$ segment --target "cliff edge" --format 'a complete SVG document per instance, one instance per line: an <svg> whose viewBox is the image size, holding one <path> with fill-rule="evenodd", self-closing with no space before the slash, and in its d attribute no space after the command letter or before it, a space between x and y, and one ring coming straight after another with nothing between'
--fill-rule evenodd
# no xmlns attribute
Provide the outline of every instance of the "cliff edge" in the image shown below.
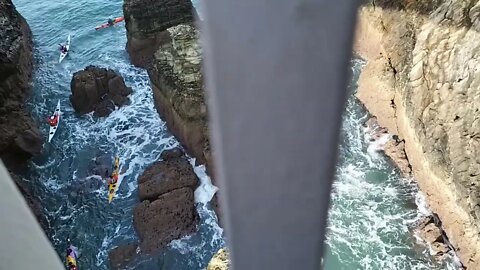
<svg viewBox="0 0 480 270"><path fill-rule="evenodd" d="M13 171L25 164L26 160L33 155L39 154L42 148L43 140L40 132L35 122L25 107L25 100L29 91L32 72L32 64L33 60L32 49L32 38L30 29L24 18L19 14L10 0L0 0L0 156L8 169ZM33 195L29 188L17 176L11 175L34 213L40 221L41 225L45 228L46 222L38 200Z"/></svg>
<svg viewBox="0 0 480 270"><path fill-rule="evenodd" d="M464 265L469 269L480 269L480 102L480 47L480 1L447 1L425 0L420 1L378 0L363 6L359 12L354 50L368 62L361 74L357 96L377 119L380 125L387 128L389 133L397 135L415 177L431 208L440 218L444 229Z"/></svg>
<svg viewBox="0 0 480 270"><path fill-rule="evenodd" d="M128 39L127 48L132 64L147 69L151 83L157 110L166 122L169 129L185 148L188 154L196 158L198 163L205 163L210 173L212 168L208 136L207 115L207 108L205 104L203 84L203 77L201 71L201 47L198 40L198 31L193 24L196 12L190 0L171 0L157 1L152 7L150 1L142 0L124 0L124 13Z"/></svg>

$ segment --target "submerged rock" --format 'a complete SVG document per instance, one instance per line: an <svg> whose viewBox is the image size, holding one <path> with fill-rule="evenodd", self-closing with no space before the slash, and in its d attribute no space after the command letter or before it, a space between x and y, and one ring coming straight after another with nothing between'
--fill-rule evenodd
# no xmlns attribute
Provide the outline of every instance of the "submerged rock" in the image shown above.
<svg viewBox="0 0 480 270"><path fill-rule="evenodd" d="M76 72L73 76L71 83L71 89L72 95L69 97L73 107L77 113L84 114L94 111L94 115L100 117L104 117L109 115L114 110L116 106L120 107L128 103L128 95L132 94L132 89L126 86L123 78L112 70L93 66L89 66L81 71Z"/></svg>
<svg viewBox="0 0 480 270"><path fill-rule="evenodd" d="M125 267L129 263L134 260L136 255L138 254L137 250L138 248L137 244L127 244L129 245L125 245L117 247L111 250L108 255L111 268L114 269L121 269Z"/></svg>
<svg viewBox="0 0 480 270"><path fill-rule="evenodd" d="M230 262L229 255L226 249L222 248L213 256L209 263L207 267L207 270L228 270L230 267Z"/></svg>

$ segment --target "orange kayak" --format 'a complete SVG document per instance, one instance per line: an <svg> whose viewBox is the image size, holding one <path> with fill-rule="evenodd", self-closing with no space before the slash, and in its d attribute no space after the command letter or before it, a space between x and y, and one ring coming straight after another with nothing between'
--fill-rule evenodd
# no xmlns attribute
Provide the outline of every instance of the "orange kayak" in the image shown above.
<svg viewBox="0 0 480 270"><path fill-rule="evenodd" d="M104 29L102 28L107 28L116 24L120 22L124 21L124 17L123 16L121 17L115 18L113 21L113 25L109 25L108 23L105 23L101 25L95 27L95 30Z"/></svg>

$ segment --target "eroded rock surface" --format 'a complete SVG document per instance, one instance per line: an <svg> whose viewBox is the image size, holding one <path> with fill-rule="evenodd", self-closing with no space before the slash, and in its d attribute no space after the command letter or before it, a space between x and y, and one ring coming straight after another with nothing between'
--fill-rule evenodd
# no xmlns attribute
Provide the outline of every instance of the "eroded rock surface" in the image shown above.
<svg viewBox="0 0 480 270"><path fill-rule="evenodd" d="M480 75L480 50L478 46L480 39L480 1L436 1L432 0L412 1L374 1L361 8L357 26L355 51L369 62L360 76L358 96L372 114L377 117L380 125L387 128L389 133L398 135L399 142L404 142L405 153L420 187L427 197L429 204L442 220L443 227L461 260L468 269L477 269L480 264L480 99Z"/></svg>
<svg viewBox="0 0 480 270"><path fill-rule="evenodd" d="M31 156L39 154L42 148L43 142L43 138L36 124L25 107L25 100L28 94L30 88L29 84L31 79L32 71L32 40L30 28L24 18L18 13L10 0L2 0L0 3L0 135L0 155L8 167L12 167L17 163L21 163Z"/></svg>
<svg viewBox="0 0 480 270"><path fill-rule="evenodd" d="M193 21L196 16L196 12L189 0L173 1L160 1L156 3L157 7L146 12L146 7L151 5L142 5L148 1L136 0L126 0L124 4L128 42L127 47L132 63L147 69L151 82L157 110L166 122L169 129L182 144L190 155L196 158L199 163L206 163L208 172L213 175L213 168L211 160L207 121L207 109L204 98L203 78L201 71L201 47L198 40L198 31L193 25Z"/></svg>
<svg viewBox="0 0 480 270"><path fill-rule="evenodd" d="M42 227L46 229L48 225L39 200L34 196L33 192L15 173L22 169L25 165L26 160L32 156L40 154L44 140L38 128L37 124L33 119L25 106L25 100L29 94L33 60L32 49L32 37L30 29L26 21L17 11L11 0L0 0L0 156L8 169L13 179Z"/></svg>
<svg viewBox="0 0 480 270"><path fill-rule="evenodd" d="M141 242L138 245L142 254L151 254L159 251L164 248L173 240L181 238L196 231L199 219L194 200L194 192L200 182L191 165L182 151L178 149L173 149L162 153L161 160L148 167L138 179L138 186L141 203L134 208L133 215L133 225ZM110 258L115 258L111 263L115 265L124 265L129 264L121 258L128 258L128 262L133 259L128 256L124 256L130 249L122 246L110 253Z"/></svg>
<svg viewBox="0 0 480 270"><path fill-rule="evenodd" d="M71 83L71 93L70 100L76 112L80 114L84 114L94 111L94 115L100 117L108 116L116 107L120 107L128 103L128 95L132 94L132 89L126 86L123 78L112 70L91 66L87 66L84 70L76 72L73 76Z"/></svg>

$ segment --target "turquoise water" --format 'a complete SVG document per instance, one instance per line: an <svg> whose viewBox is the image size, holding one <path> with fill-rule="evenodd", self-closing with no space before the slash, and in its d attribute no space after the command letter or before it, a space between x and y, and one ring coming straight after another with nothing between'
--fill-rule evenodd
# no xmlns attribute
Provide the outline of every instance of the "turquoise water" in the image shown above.
<svg viewBox="0 0 480 270"><path fill-rule="evenodd" d="M136 178L150 164L157 159L162 151L178 145L156 112L146 72L130 65L125 49L126 37L123 24L96 32L93 28L110 17L122 15L122 0L59 1L15 0L17 8L27 20L34 34L36 69L33 85L34 93L28 104L41 124L60 98L64 113L60 127L51 144L46 144L42 155L32 161L25 176L43 202L49 223L48 235L61 257L64 253L66 237L70 237L81 253L80 269L108 269L107 252L113 247L136 240L132 225L132 209L138 201L136 193ZM338 169L329 222L328 248L325 264L327 269L444 269L450 265L437 266L428 255L426 248L418 245L410 232L411 225L420 215L416 204L417 192L415 184L402 178L383 158L369 149L361 124L367 115L354 99L350 98L345 115ZM134 89L130 105L120 109L103 119L93 118L90 114L78 118L68 102L72 74L88 65L96 65L113 69L123 75L127 84ZM166 251L153 258L143 258L133 264L132 269L202 269L216 250L224 245L222 231L215 222L214 214L206 205L199 203L197 208L202 219L198 234L172 243ZM119 154L124 165L118 196L111 205L107 204L106 191L99 178L91 173L90 166L94 157L104 154L111 156ZM57 45L65 40L69 33L72 37L72 51L62 64L57 63L59 54ZM353 62L354 71L357 76L361 63ZM47 135L47 124L42 124L41 130ZM203 168L197 168L200 174Z"/></svg>

